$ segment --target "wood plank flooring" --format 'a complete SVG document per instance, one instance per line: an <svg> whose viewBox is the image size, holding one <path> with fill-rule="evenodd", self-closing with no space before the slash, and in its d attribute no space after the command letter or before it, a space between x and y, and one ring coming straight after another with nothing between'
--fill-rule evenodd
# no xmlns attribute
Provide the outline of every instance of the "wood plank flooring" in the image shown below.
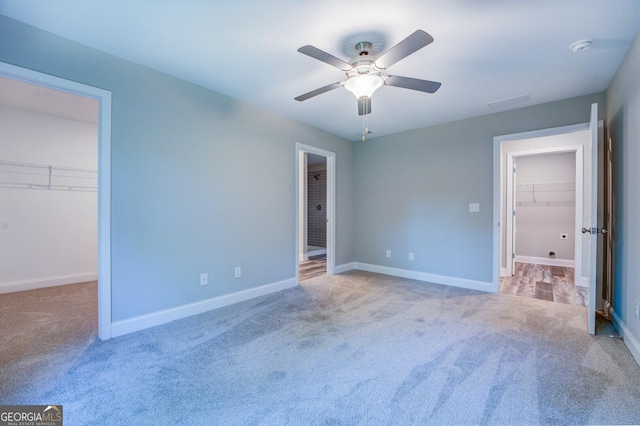
<svg viewBox="0 0 640 426"><path fill-rule="evenodd" d="M502 277L500 281L500 293L532 298L579 306L586 306L588 298L588 289L574 284L574 268L524 263L516 262L516 267L515 274L511 277Z"/></svg>
<svg viewBox="0 0 640 426"><path fill-rule="evenodd" d="M326 273L326 254L315 256L310 257L308 261L301 261L299 264L299 281L303 281L318 276L322 275Z"/></svg>

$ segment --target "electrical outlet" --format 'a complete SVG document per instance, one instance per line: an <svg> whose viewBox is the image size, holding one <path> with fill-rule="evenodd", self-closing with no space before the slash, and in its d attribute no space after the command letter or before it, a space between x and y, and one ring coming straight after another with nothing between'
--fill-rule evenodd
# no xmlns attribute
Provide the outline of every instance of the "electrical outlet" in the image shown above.
<svg viewBox="0 0 640 426"><path fill-rule="evenodd" d="M240 278L242 274L241 269L241 267L235 267L234 272L234 277L236 278Z"/></svg>
<svg viewBox="0 0 640 426"><path fill-rule="evenodd" d="M386 250L386 257L389 258L391 257L391 252L390 250Z"/></svg>
<svg viewBox="0 0 640 426"><path fill-rule="evenodd" d="M200 284L201 286L208 285L208 273L201 273L200 276Z"/></svg>
<svg viewBox="0 0 640 426"><path fill-rule="evenodd" d="M414 253L409 253L409 255L408 256L410 261L413 261L414 259Z"/></svg>
<svg viewBox="0 0 640 426"><path fill-rule="evenodd" d="M640 320L640 302L638 301L636 301L635 304L635 316L637 320Z"/></svg>
<svg viewBox="0 0 640 426"><path fill-rule="evenodd" d="M469 212L480 212L480 204L478 203L469 203Z"/></svg>
<svg viewBox="0 0 640 426"><path fill-rule="evenodd" d="M566 233L561 233L560 235L560 239L563 240L568 239L568 234Z"/></svg>

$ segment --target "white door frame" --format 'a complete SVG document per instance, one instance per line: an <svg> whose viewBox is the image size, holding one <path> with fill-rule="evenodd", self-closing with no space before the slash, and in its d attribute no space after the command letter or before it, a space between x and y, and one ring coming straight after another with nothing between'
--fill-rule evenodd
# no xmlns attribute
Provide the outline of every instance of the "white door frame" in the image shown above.
<svg viewBox="0 0 640 426"><path fill-rule="evenodd" d="M549 153L576 152L576 228L582 224L582 203L584 176L583 164L584 152L584 145L572 145L531 148L530 142L522 150L509 153L504 152L503 143L570 133L589 130L589 122L581 124L551 128L494 137L493 180L493 197L494 201L493 210L493 283L494 291L498 293L500 276L507 274L509 262L504 263L506 268L502 269L502 261L512 248L508 235L502 233L502 229L507 222L506 213L507 207L511 201L506 183L511 180L507 165L511 162L509 157L511 153L511 161L514 156ZM576 283L580 282L581 273L582 239L576 234L576 263L575 267L576 275ZM503 245L503 238L507 238Z"/></svg>
<svg viewBox="0 0 640 426"><path fill-rule="evenodd" d="M0 63L0 76L80 96L97 100L99 104L98 147L98 336L102 341L111 338L111 327L112 323L111 308L111 184L111 92L105 90L1 62Z"/></svg>
<svg viewBox="0 0 640 426"><path fill-rule="evenodd" d="M299 258L299 250L302 243L300 238L304 238L300 231L300 224L302 219L300 213L300 205L302 196L301 169L305 168L304 153L311 153L325 157L327 161L327 205L326 209L327 219L326 241L327 249L327 274L332 276L335 272L335 220L336 166L336 154L330 151L299 143L296 143L295 148L296 152L295 159L295 206L296 210L295 237L295 273L296 281L299 281L299 270L298 266Z"/></svg>

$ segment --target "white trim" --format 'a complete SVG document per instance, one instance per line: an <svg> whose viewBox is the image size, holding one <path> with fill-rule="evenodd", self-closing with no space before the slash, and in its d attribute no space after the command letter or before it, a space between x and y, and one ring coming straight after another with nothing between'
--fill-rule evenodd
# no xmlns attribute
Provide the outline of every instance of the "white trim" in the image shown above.
<svg viewBox="0 0 640 426"><path fill-rule="evenodd" d="M298 248L300 257L299 261L309 260L305 255L308 249L308 219L308 168L307 153L300 149L297 153L297 158L299 166L299 169L297 173L298 179L298 188L297 192L298 196L296 203L298 211Z"/></svg>
<svg viewBox="0 0 640 426"><path fill-rule="evenodd" d="M309 260L310 257L324 254L328 253L326 249L319 249L321 250L316 250L305 253L300 253L299 258L300 261L305 261Z"/></svg>
<svg viewBox="0 0 640 426"><path fill-rule="evenodd" d="M111 310L112 306L111 293L111 92L98 88L12 65L0 62L0 76L2 76L84 97L95 99L99 102L99 143L98 166L98 337L103 340L111 338Z"/></svg>
<svg viewBox="0 0 640 426"><path fill-rule="evenodd" d="M355 262L355 269L382 274L411 279L450 286L487 292L495 293L493 283L454 277L409 270L377 265Z"/></svg>
<svg viewBox="0 0 640 426"><path fill-rule="evenodd" d="M536 264L553 266L570 267L575 267L575 261L570 259L563 259L540 257L526 256L516 255L515 260L516 262Z"/></svg>
<svg viewBox="0 0 640 426"><path fill-rule="evenodd" d="M494 144L497 142L499 146L503 142L527 139L533 139L548 136L552 136L580 131L589 129L589 123L585 121L585 123L542 129L518 133L496 136L494 138Z"/></svg>
<svg viewBox="0 0 640 426"><path fill-rule="evenodd" d="M40 278L34 279L0 283L0 294L37 289L42 288L94 281L98 279L98 272L88 272L86 273L71 274L61 276Z"/></svg>
<svg viewBox="0 0 640 426"><path fill-rule="evenodd" d="M286 280L257 287L205 300L127 319L113 322L112 327L112 337L120 336L188 317L258 297L281 291L298 286L298 281L295 277Z"/></svg>
<svg viewBox="0 0 640 426"><path fill-rule="evenodd" d="M300 206L300 173L302 153L310 153L326 157L327 169L327 235L326 242L327 262L326 271L327 275L333 275L335 272L335 257L336 249L335 245L336 235L336 153L301 143L295 143L295 198L294 202L296 211L295 216L296 220L295 227L295 255L294 259L296 259L295 273L296 283L299 279L299 270L298 265L300 250L300 216L299 212Z"/></svg>
<svg viewBox="0 0 640 426"><path fill-rule="evenodd" d="M615 310L611 309L612 318L614 327L623 338L624 343L628 348L635 360L640 366L640 343L628 328L626 325L618 315Z"/></svg>
<svg viewBox="0 0 640 426"><path fill-rule="evenodd" d="M493 220L492 224L493 232L493 256L492 279L494 290L497 293L499 289L501 275L506 277L508 268L502 268L502 261L504 248L502 242L502 230L504 227L504 221L502 205L502 201L504 197L503 181L501 177L505 159L503 157L501 147L502 140L498 137L494 137L493 156ZM504 271L504 274L500 273Z"/></svg>
<svg viewBox="0 0 640 426"><path fill-rule="evenodd" d="M308 258L309 257L316 256L328 253L326 249L320 249L318 250L311 251L306 253Z"/></svg>
<svg viewBox="0 0 640 426"><path fill-rule="evenodd" d="M334 270L335 274L343 273L352 270L356 269L356 264L355 262L351 262L345 264L337 265Z"/></svg>
<svg viewBox="0 0 640 426"><path fill-rule="evenodd" d="M506 200L505 207L507 211L504 220L506 229L505 262L506 276L512 276L515 272L514 268L515 260L512 255L516 252L515 242L516 242L514 227L514 221L517 225L517 218L513 216L513 212L516 210L515 205L515 196L514 192L515 188L514 179L514 174L515 174L517 181L517 171L514 173L515 166L513 156L510 152L507 156L505 192Z"/></svg>

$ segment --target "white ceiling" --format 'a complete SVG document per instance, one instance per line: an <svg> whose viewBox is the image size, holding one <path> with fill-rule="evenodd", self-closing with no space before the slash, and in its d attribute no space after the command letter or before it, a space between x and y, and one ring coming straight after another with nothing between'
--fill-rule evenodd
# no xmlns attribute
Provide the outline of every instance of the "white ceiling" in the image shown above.
<svg viewBox="0 0 640 426"><path fill-rule="evenodd" d="M297 48L309 43L348 62L350 45L361 39L374 38L381 40L384 52L418 29L422 29L434 37L435 42L388 68L389 74L439 81L443 83L438 93L430 94L386 86L379 89L372 98L372 114L366 116L374 137L484 114L598 92L606 89L640 27L640 0L410 0L378 1L222 0L210 1L143 0L0 0L0 13L67 38L268 109L352 140L359 139L363 124L353 95L341 88L302 102L295 101L294 97L325 85L347 79L338 69L297 52ZM527 95L529 100L501 108L489 108L488 102ZM568 49L571 43L586 38L594 40L591 50L575 54Z"/></svg>

